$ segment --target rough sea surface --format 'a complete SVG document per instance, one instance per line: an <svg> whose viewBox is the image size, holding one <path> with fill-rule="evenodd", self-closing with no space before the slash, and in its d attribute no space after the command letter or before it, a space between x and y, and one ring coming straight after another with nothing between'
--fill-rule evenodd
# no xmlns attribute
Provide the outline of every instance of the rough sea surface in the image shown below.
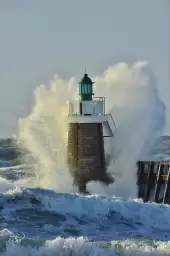
<svg viewBox="0 0 170 256"><path fill-rule="evenodd" d="M0 236L0 255L21 256L51 256L55 255L60 256L107 255L170 255L170 206L166 205L160 205L153 203L144 203L138 199L134 199L124 200L120 198L93 195L91 196L84 196L77 194L59 193L56 191L39 188L33 188L25 186L27 180L33 173L31 169L22 161L24 153L17 148L14 141L10 139L0 141ZM170 158L170 137L164 137L156 144L152 153L154 159L161 160Z"/></svg>

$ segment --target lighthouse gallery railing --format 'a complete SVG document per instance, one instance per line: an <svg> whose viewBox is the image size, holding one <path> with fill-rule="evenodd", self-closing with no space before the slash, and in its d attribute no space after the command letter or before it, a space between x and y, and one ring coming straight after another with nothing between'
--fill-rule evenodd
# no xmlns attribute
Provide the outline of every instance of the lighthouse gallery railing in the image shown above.
<svg viewBox="0 0 170 256"><path fill-rule="evenodd" d="M94 97L92 101L84 101L78 100L70 101L69 104L69 116L80 115L105 115L105 98L103 97Z"/></svg>

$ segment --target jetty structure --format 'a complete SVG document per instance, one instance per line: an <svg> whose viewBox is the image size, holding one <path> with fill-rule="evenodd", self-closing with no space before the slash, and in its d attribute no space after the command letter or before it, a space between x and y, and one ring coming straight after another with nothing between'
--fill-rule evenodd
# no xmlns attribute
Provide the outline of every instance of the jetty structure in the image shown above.
<svg viewBox="0 0 170 256"><path fill-rule="evenodd" d="M108 162L106 158L105 152L104 139L106 137L110 138L113 137L114 133L115 124L111 114L105 114L105 97L94 97L93 88L94 83L91 79L86 72L79 83L79 99L77 100L70 101L68 105L69 107L68 112L68 131L67 154L67 161L69 168L71 174L73 178L73 184L78 188L80 193L84 193L87 194L86 186L88 182L93 181L98 181L104 184L108 185L114 182L114 178L107 172Z"/></svg>
<svg viewBox="0 0 170 256"><path fill-rule="evenodd" d="M142 198L144 202L154 202L159 203L170 204L170 161L139 161L137 164L137 176L138 194L138 198Z"/></svg>

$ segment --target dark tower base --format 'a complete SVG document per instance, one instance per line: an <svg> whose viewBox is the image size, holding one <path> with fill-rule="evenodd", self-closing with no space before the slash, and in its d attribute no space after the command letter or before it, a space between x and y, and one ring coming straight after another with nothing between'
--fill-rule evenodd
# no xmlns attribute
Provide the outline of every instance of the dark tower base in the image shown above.
<svg viewBox="0 0 170 256"><path fill-rule="evenodd" d="M79 188L79 192L84 193L88 193L86 189L86 184L90 181L98 181L102 182L107 185L108 185L114 182L114 178L107 173L107 169L105 160L104 145L103 134L103 130L102 123L70 123L68 127L68 138L67 159L68 165L72 176L74 185Z"/></svg>

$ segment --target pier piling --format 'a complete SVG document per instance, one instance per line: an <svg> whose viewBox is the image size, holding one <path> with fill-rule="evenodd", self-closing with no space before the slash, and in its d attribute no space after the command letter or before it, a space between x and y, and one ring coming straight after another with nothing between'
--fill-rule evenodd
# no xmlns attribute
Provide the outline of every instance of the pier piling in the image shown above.
<svg viewBox="0 0 170 256"><path fill-rule="evenodd" d="M138 198L142 198L144 202L146 202L151 201L149 202L163 203L170 204L170 162L168 161L139 161L137 164L138 168L137 175L138 195Z"/></svg>

